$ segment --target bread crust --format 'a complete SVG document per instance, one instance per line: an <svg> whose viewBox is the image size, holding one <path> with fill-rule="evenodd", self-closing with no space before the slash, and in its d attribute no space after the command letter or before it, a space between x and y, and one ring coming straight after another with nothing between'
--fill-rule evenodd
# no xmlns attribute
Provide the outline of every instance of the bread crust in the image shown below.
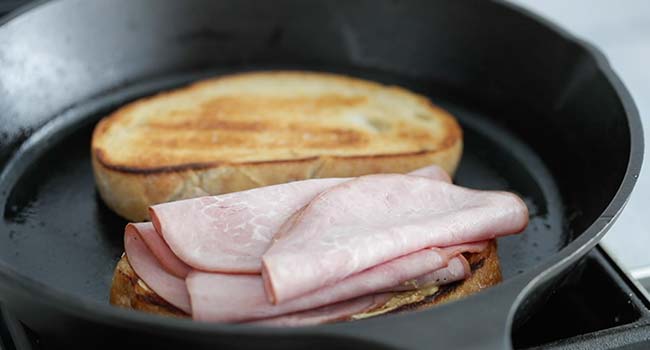
<svg viewBox="0 0 650 350"><path fill-rule="evenodd" d="M462 130L452 115L434 105L426 98L403 89L338 75L306 72L260 72L234 75L212 79L136 101L121 108L99 122L94 131L92 143L92 165L99 194L109 208L130 221L148 220L148 207L154 204L204 195L214 195L310 178L349 177L377 173L405 173L427 165L437 164L453 176L462 153ZM294 116L295 128L304 128L309 135L332 134L335 141L315 149L299 140L292 139L292 154L276 154L272 151L259 150L260 155L228 155L228 148L220 149L218 144L204 147L216 147L213 158L187 151L187 156L176 156L170 160L148 143L150 136L141 131L131 131L130 125L139 125L134 119L146 119L142 110L178 99L199 95L216 87L237 86L244 81L274 82L274 79L306 79L310 81L321 81L329 87L323 89L322 101L310 101L286 102L282 105L270 107L285 108L302 107L316 103L316 108L333 108L333 113L353 102L328 94L336 87L355 89L354 93L371 95L380 93L412 107L403 109L417 116L394 125L395 130L384 146L381 142L382 131L357 130L353 124L330 125L312 124ZM260 126L240 120L195 118L203 112L187 112L187 115L175 116L170 110L174 108L163 104L164 122L158 122L156 132L165 134L168 142L177 141L174 126L202 136L206 128L219 132L242 133L253 140L253 146L269 126ZM135 132L138 143L122 145L119 141L121 135ZM232 113L251 107L247 105L249 100L227 102L234 106ZM394 123L389 114L380 114L380 121ZM423 126L421 133L417 126L436 124L432 131ZM287 126L281 131L285 132L292 127ZM366 138L373 142L365 145ZM207 119L213 124L205 125Z"/></svg>
<svg viewBox="0 0 650 350"><path fill-rule="evenodd" d="M109 207L119 215L130 221L138 222L149 219L148 207L155 204L206 195L215 195L304 179L336 177L351 177L377 173L406 173L419 168L436 163L452 175L455 171L463 149L460 141L444 152L432 152L404 155L361 157L329 157L325 156L306 160L295 160L249 164L225 164L205 168L143 173L118 171L107 168L93 155L92 163L98 191L101 197Z"/></svg>
<svg viewBox="0 0 650 350"><path fill-rule="evenodd" d="M496 240L492 240L486 249L479 253L465 254L472 270L471 276L464 280L440 287L436 293L414 302L403 305L388 313L395 313L427 309L437 305L457 300L499 283L502 279ZM130 265L127 258L124 254L117 264L114 273L110 295L110 301L113 305L161 315L186 318L190 316L167 302L150 289L137 275ZM381 309L381 305L374 310Z"/></svg>

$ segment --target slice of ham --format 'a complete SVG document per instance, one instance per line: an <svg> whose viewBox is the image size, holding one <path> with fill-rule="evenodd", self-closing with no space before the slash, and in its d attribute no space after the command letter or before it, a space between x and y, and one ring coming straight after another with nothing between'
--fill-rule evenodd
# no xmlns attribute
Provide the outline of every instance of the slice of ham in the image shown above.
<svg viewBox="0 0 650 350"><path fill-rule="evenodd" d="M407 174L408 175L425 177L434 180L442 181L448 183L452 183L452 180L449 174L443 169L437 166L433 165L417 169Z"/></svg>
<svg viewBox="0 0 650 350"><path fill-rule="evenodd" d="M186 283L191 298L192 314L196 320L219 322L238 322L268 318L300 311L313 309L362 296L376 293L399 285L407 280L418 278L431 272L447 266L449 261L462 252L477 252L485 249L487 242L482 242L443 248L427 248L373 267L309 294L277 305L270 303L266 295L263 279L258 275L229 274L204 272L194 270L187 276Z"/></svg>
<svg viewBox="0 0 650 350"><path fill-rule="evenodd" d="M181 260L194 268L206 271L216 271L232 273L261 273L261 256L269 247L274 235L286 220L320 193L334 186L350 180L346 178L331 178L299 181L217 196L203 197L160 204L150 207L150 216L157 232L162 236L173 252ZM445 171L435 165L415 170L414 175L449 182L450 178Z"/></svg>
<svg viewBox="0 0 650 350"><path fill-rule="evenodd" d="M133 229L126 229L124 241L126 254L131 266L138 276L158 295L171 304L189 314L191 311L190 300L185 281L181 278L175 276L163 268L154 255L149 249L143 238Z"/></svg>
<svg viewBox="0 0 650 350"><path fill-rule="evenodd" d="M176 255L189 265L195 268L208 271L218 271L234 273L260 273L260 257L268 247L274 234L286 219L318 194L326 189L343 182L348 179L315 179L265 187L218 196L204 197L156 205L149 208L153 224Z"/></svg>
<svg viewBox="0 0 650 350"><path fill-rule="evenodd" d="M251 324L270 326L285 326L290 327L315 325L345 320L355 315L370 311L378 307L383 305L392 297L392 293L381 293L383 294L370 295L314 309L286 315L249 322Z"/></svg>
<svg viewBox="0 0 650 350"><path fill-rule="evenodd" d="M248 322L249 324L253 324L269 326L286 326L290 327L314 325L346 320L355 315L370 311L385 304L394 294L389 292L398 292L407 291L423 287L440 286L466 279L471 273L470 265L464 257L461 255L450 260L448 266L424 275L395 287L386 289L386 293L369 295L310 310L290 314L271 318Z"/></svg>
<svg viewBox="0 0 650 350"><path fill-rule="evenodd" d="M177 257L156 231L153 225L149 222L143 223L131 223L126 226L125 231L126 234L132 233L138 235L143 239L149 250L154 255L165 270L178 278L184 279L191 270L191 268Z"/></svg>
<svg viewBox="0 0 650 350"><path fill-rule="evenodd" d="M275 235L274 242L263 256L263 275L269 300L280 305L298 297L328 286L332 286L354 274L404 255L429 247L441 247L485 240L522 231L526 226L528 219L527 207L519 197L505 192L471 190L444 182L416 176L385 174L359 177L333 187L321 193L309 203L285 230Z"/></svg>
<svg viewBox="0 0 650 350"><path fill-rule="evenodd" d="M447 267L436 270L418 277L414 279L403 282L400 285L386 289L385 292L395 292L412 290L425 287L435 286L439 286L463 280L467 278L471 275L471 268L467 260L461 255L449 260Z"/></svg>

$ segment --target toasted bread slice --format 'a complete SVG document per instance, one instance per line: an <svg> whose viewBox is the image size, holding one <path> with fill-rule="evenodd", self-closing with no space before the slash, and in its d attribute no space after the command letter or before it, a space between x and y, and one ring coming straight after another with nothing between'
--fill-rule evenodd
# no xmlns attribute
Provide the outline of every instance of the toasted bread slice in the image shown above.
<svg viewBox="0 0 650 350"><path fill-rule="evenodd" d="M459 299L496 284L502 279L496 243L494 239L483 252L465 255L469 262L472 270L471 276L465 280L440 287L436 290L430 290L433 294L423 291L394 293L396 295L384 305L342 321L380 315L386 313L391 313L425 309L440 304ZM119 261L115 269L110 296L110 302L114 305L162 315L181 317L188 317L190 316L167 302L150 289L137 275L131 267L125 255Z"/></svg>
<svg viewBox="0 0 650 350"><path fill-rule="evenodd" d="M455 171L462 151L462 132L455 119L445 111L436 107L426 98L403 89L339 75L307 72L257 72L220 77L133 102L103 119L95 128L92 141L92 163L99 193L109 207L128 220L141 221L148 218L147 208L153 204L203 195L213 195L302 179L324 177L345 177L384 172L403 173L431 164L438 164L451 174Z"/></svg>

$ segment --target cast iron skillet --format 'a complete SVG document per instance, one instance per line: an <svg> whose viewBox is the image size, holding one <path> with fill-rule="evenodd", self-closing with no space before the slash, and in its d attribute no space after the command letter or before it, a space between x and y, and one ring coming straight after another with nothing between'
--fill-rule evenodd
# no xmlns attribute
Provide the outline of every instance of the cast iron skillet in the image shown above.
<svg viewBox="0 0 650 350"><path fill-rule="evenodd" d="M44 3L21 10L0 26L0 157L3 170L0 179L0 296L9 308L47 342L90 341L99 345L120 346L125 342L171 347L181 344L267 349L344 347L467 348L509 348L511 328L539 306L573 264L598 242L624 206L640 168L643 145L640 120L629 95L599 52L538 17L506 4L468 1L225 1L127 0L95 1L71 0ZM337 72L403 86L424 94L459 117L465 132L465 152L455 181L469 187L512 190L524 197L531 210L531 224L524 234L499 240L505 282L462 301L428 310L348 323L292 329L279 329L237 325L202 324L114 308L107 303L112 268L122 252L123 221L107 209L96 194L89 160L89 142L93 125L103 116L128 101L206 77L254 69L304 69Z"/></svg>

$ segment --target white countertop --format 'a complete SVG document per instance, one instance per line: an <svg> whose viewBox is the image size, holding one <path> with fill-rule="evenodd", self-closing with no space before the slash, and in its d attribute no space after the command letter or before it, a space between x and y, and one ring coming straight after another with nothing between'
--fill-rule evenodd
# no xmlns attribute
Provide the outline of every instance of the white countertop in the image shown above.
<svg viewBox="0 0 650 350"><path fill-rule="evenodd" d="M638 107L644 127L645 144L644 165L639 177L637 184L625 209L604 239L602 245L626 268L637 278L650 278L650 173L647 169L650 165L650 7L650 0L628 0L622 1L604 0L513 0L511 1L541 15L563 27L573 34L594 44L602 50L631 93Z"/></svg>

